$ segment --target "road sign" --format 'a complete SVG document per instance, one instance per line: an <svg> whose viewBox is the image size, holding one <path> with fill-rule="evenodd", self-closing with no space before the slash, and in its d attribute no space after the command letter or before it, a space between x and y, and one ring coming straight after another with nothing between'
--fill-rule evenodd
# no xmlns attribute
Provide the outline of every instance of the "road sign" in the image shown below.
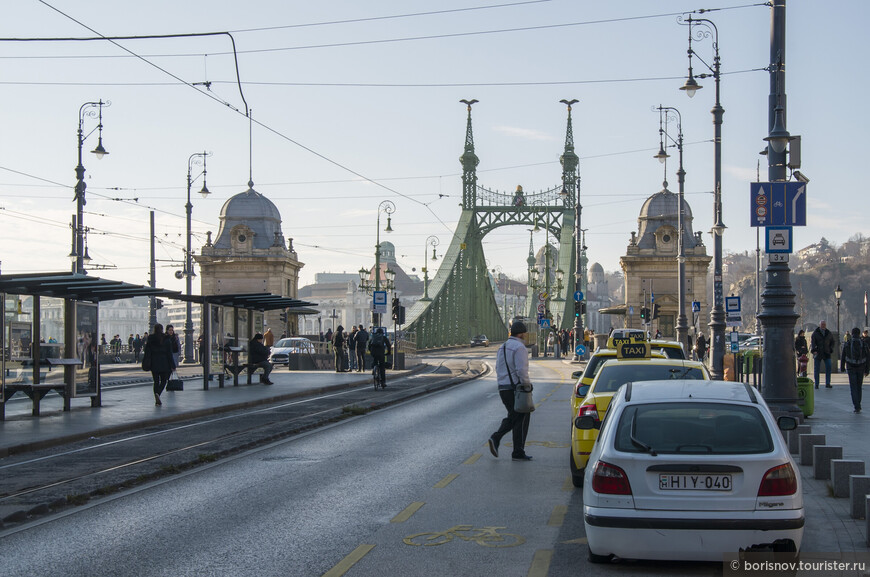
<svg viewBox="0 0 870 577"><path fill-rule="evenodd" d="M751 203L750 201L751 213L750 218L751 226L806 226L806 183L798 182L766 182L766 183L750 183Z"/></svg>
<svg viewBox="0 0 870 577"><path fill-rule="evenodd" d="M765 229L765 252L770 253L792 253L792 243L793 229L789 226L767 226Z"/></svg>
<svg viewBox="0 0 870 577"><path fill-rule="evenodd" d="M633 306L629 306L628 312L629 310L629 316L633 316L634 312L634 308Z"/></svg>
<svg viewBox="0 0 870 577"><path fill-rule="evenodd" d="M540 302L542 303L546 301L545 293L540 293L538 296L539 303Z"/></svg>
<svg viewBox="0 0 870 577"><path fill-rule="evenodd" d="M768 253L770 263L785 262L789 262L789 254L785 253Z"/></svg>
<svg viewBox="0 0 870 577"><path fill-rule="evenodd" d="M372 311L381 314L387 314L387 291L374 291L373 298Z"/></svg>
<svg viewBox="0 0 870 577"><path fill-rule="evenodd" d="M541 328L544 329L549 329L550 327L550 320L546 318L542 318L539 322Z"/></svg>
<svg viewBox="0 0 870 577"><path fill-rule="evenodd" d="M540 300L542 301L546 300L549 296L549 293L545 292L542 292L540 295Z"/></svg>
<svg viewBox="0 0 870 577"><path fill-rule="evenodd" d="M582 344L577 344L575 348L575 354L579 356L582 356L586 354L586 347Z"/></svg>
<svg viewBox="0 0 870 577"><path fill-rule="evenodd" d="M574 300L578 302L583 300L584 296L583 292L581 291L575 291L574 294Z"/></svg>
<svg viewBox="0 0 870 577"><path fill-rule="evenodd" d="M545 305L544 303L540 303L537 305L537 309L538 313L542 314L545 313Z"/></svg>
<svg viewBox="0 0 870 577"><path fill-rule="evenodd" d="M691 306L691 310L696 313L700 312L700 302L698 301L692 301Z"/></svg>
<svg viewBox="0 0 870 577"><path fill-rule="evenodd" d="M739 313L741 310L741 298L738 296L730 296L725 298L725 304L726 312L730 314L731 313Z"/></svg>

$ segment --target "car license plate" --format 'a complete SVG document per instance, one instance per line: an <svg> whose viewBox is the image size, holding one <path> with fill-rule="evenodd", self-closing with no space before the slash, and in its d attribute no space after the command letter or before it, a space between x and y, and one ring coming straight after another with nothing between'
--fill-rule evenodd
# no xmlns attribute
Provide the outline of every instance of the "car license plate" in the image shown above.
<svg viewBox="0 0 870 577"><path fill-rule="evenodd" d="M728 491L732 490L732 477L728 474L659 474L659 489L664 490L694 490L717 491Z"/></svg>

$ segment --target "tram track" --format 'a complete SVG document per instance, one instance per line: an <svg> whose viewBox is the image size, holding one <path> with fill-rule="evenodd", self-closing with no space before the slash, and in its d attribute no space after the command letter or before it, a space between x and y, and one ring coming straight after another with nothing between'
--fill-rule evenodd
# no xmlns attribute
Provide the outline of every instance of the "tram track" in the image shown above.
<svg viewBox="0 0 870 577"><path fill-rule="evenodd" d="M351 389L292 400L169 425L153 426L143 430L79 442L73 445L4 460L0 467L0 529L19 525L37 517L87 502L92 497L114 493L143 483L310 430L356 415L379 409L483 376L491 369L484 361L475 359L455 359L451 369L444 359L427 372L402 377L390 382L386 391L375 391L367 384Z"/></svg>

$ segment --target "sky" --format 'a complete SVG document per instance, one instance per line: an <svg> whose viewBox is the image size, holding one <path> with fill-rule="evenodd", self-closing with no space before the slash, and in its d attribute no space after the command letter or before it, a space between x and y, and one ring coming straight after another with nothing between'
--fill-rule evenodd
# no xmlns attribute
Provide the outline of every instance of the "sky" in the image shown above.
<svg viewBox="0 0 870 577"><path fill-rule="evenodd" d="M218 231L220 209L230 197L246 190L248 179L280 209L283 231L303 263L300 286L313 282L317 272L351 272L373 265L378 203L393 200L392 233L380 235L394 244L399 263L409 274L422 268L427 236L439 237L439 254L447 249L460 214L461 166L467 112L460 99L475 99L473 122L479 184L488 189L539 191L559 185L566 124L565 99L577 99L572 116L589 261L617 271L644 200L661 189L664 178L676 192L677 153L672 147L666 173L654 157L659 147L659 105L676 107L682 115L687 200L712 255L714 90L712 78L698 80L705 87L690 99L680 89L687 75L688 28L677 21L681 13L699 9L718 26L721 69L724 252L755 251L757 234L750 224L749 182L766 179L765 146L769 76L770 9L764 5L722 0L596 2L584 0L368 0L257 0L247 3L207 0L92 3L81 0L19 0L4 5L0 28L0 266L3 274L69 270L79 109L85 102L104 100L102 140L109 154L100 161L87 152L97 145L96 118L85 117L86 225L92 275L139 284L150 281L150 211L155 211L157 286L183 291L175 275L184 259L187 164L191 154L207 151L207 199L200 198L201 166L193 165L193 251ZM802 137L802 173L808 177L807 226L794 232L796 249L824 238L837 244L867 230L867 204L855 167L866 161L857 141L870 131L867 115L841 101L867 93L868 76L862 72L868 50L862 34L841 21L870 22L870 3L863 0L791 1L787 5L786 93L788 131ZM493 269L524 279L530 234L523 227L501 228L484 238L485 257ZM106 41L24 41L28 39L171 35L230 31L237 53L238 77L229 35ZM693 42L697 56L712 66L714 45L709 37ZM544 243L544 229L533 238L536 250ZM694 74L710 71L695 58Z"/></svg>

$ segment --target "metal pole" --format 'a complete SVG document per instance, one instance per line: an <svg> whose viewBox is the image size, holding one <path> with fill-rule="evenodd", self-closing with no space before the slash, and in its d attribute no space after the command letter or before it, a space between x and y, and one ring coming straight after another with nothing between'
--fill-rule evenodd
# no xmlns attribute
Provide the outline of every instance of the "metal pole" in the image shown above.
<svg viewBox="0 0 870 577"><path fill-rule="evenodd" d="M714 58L715 104L712 110L714 126L714 207L715 211L714 234L714 303L710 325L713 337L713 363L711 375L714 379L722 379L724 375L725 323L723 284L723 237L725 227L722 221L722 187L721 174L722 166L721 157L722 153L721 130L724 110L720 103L720 62L718 44L718 31L713 24L716 35L714 46L715 54Z"/></svg>
<svg viewBox="0 0 870 577"><path fill-rule="evenodd" d="M82 113L87 104L81 107L79 115L79 124L77 134L77 148L78 162L75 170L77 180L75 191L77 207L76 211L75 232L73 248L73 252L75 259L72 272L78 274L84 274L83 253L83 209L85 202L86 183L84 181L85 168L83 167L82 156L82 151L84 139L82 126L83 122Z"/></svg>
<svg viewBox="0 0 870 577"><path fill-rule="evenodd" d="M150 213L150 286L156 289L156 271L155 248L155 214L153 210ZM156 310L156 296L150 297L149 316L149 332L153 332L154 325L157 325Z"/></svg>
<svg viewBox="0 0 870 577"><path fill-rule="evenodd" d="M192 296L193 261L192 256L192 213L191 190L193 180L192 175L192 163L198 158L203 158L203 188L201 192L204 196L209 194L205 181L207 152L191 154L188 161L187 184L186 223L187 238L184 271L186 279L186 294L188 298ZM184 330L185 339L183 364L195 364L194 349L192 310L192 302L188 300L186 304L186 314Z"/></svg>

